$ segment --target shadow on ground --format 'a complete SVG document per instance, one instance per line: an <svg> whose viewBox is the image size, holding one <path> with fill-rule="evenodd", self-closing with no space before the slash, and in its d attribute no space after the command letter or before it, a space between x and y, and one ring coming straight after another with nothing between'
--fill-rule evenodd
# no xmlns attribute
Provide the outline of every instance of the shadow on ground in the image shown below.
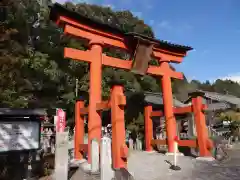
<svg viewBox="0 0 240 180"><path fill-rule="evenodd" d="M179 147L178 149L180 153L181 153L185 156L193 157L194 158L198 157L198 153L197 150L193 150L192 148L186 147ZM153 146L153 149L157 152L161 154L163 154L167 153L167 149L163 149L156 147L158 146Z"/></svg>

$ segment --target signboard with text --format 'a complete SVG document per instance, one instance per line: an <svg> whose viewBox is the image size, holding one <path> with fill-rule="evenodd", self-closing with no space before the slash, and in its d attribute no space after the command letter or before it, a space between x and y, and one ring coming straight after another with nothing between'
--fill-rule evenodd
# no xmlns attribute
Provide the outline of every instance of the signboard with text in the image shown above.
<svg viewBox="0 0 240 180"><path fill-rule="evenodd" d="M0 124L0 152L16 151L25 150L30 150L39 149L40 147L40 123L36 121L1 121Z"/></svg>

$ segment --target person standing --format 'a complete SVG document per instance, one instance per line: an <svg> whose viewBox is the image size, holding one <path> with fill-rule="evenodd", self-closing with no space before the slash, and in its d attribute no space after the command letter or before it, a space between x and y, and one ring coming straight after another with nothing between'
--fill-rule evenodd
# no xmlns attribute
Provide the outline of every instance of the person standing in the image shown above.
<svg viewBox="0 0 240 180"><path fill-rule="evenodd" d="M135 151L137 147L136 146L137 137L137 133L135 129L133 130L132 131L130 135L131 140L132 138L133 144L133 148Z"/></svg>
<svg viewBox="0 0 240 180"><path fill-rule="evenodd" d="M213 141L215 149L215 154L214 152L215 159L220 161L228 158L228 154L226 150L226 141L225 143L223 137L219 136L217 136L213 138Z"/></svg>

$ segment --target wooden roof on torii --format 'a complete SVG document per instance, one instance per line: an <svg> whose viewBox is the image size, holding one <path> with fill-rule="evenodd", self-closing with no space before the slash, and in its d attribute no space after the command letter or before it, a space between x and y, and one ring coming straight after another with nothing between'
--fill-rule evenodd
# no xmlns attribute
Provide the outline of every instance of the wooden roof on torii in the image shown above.
<svg viewBox="0 0 240 180"><path fill-rule="evenodd" d="M157 58L161 62L165 61L175 63L181 63L184 56L185 57L188 51L192 50L192 47L175 44L165 41L151 38L135 33L127 33L119 29L108 24L104 24L95 20L89 18L79 13L69 9L61 4L56 3L50 6L51 11L50 14L50 19L56 22L59 26L63 25L65 34L73 35L90 40L96 40L103 41L105 46L114 46L114 47L126 50L132 55L136 53L139 47L145 46L146 54L142 53L144 57L140 57L141 61L145 61L145 66L150 60L149 56ZM153 66L149 66L146 70L146 66L143 74L147 73L162 76L167 73L170 77L179 79L183 79L183 74L179 72L174 71L168 68ZM133 72L133 67L131 61L120 62L119 59L113 57L103 56L103 65L132 70ZM78 52L80 51L75 49L69 48L65 48L64 53L66 58L69 58L89 62L89 54L85 52ZM137 52L141 54L141 50ZM81 59L79 58L81 53ZM136 57L132 59L136 59Z"/></svg>
<svg viewBox="0 0 240 180"><path fill-rule="evenodd" d="M177 53L185 53L193 49L192 47L171 43L163 40L159 40L147 37L139 34L133 33L126 33L116 27L114 27L108 24L104 24L100 22L93 19L91 19L75 11L71 10L64 6L58 3L56 3L51 6L50 5L51 10L50 15L50 19L56 22L59 16L64 16L80 22L85 25L89 26L97 30L99 30L120 36L124 36L127 38L134 38L134 36L141 36L150 40L156 43L156 48L159 48L169 50Z"/></svg>

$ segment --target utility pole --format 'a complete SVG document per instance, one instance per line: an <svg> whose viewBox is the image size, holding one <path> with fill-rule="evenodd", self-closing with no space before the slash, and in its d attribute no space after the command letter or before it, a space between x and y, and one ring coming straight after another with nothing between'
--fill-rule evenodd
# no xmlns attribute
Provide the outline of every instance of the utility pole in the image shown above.
<svg viewBox="0 0 240 180"><path fill-rule="evenodd" d="M76 78L75 93L75 97L78 97L78 79Z"/></svg>

